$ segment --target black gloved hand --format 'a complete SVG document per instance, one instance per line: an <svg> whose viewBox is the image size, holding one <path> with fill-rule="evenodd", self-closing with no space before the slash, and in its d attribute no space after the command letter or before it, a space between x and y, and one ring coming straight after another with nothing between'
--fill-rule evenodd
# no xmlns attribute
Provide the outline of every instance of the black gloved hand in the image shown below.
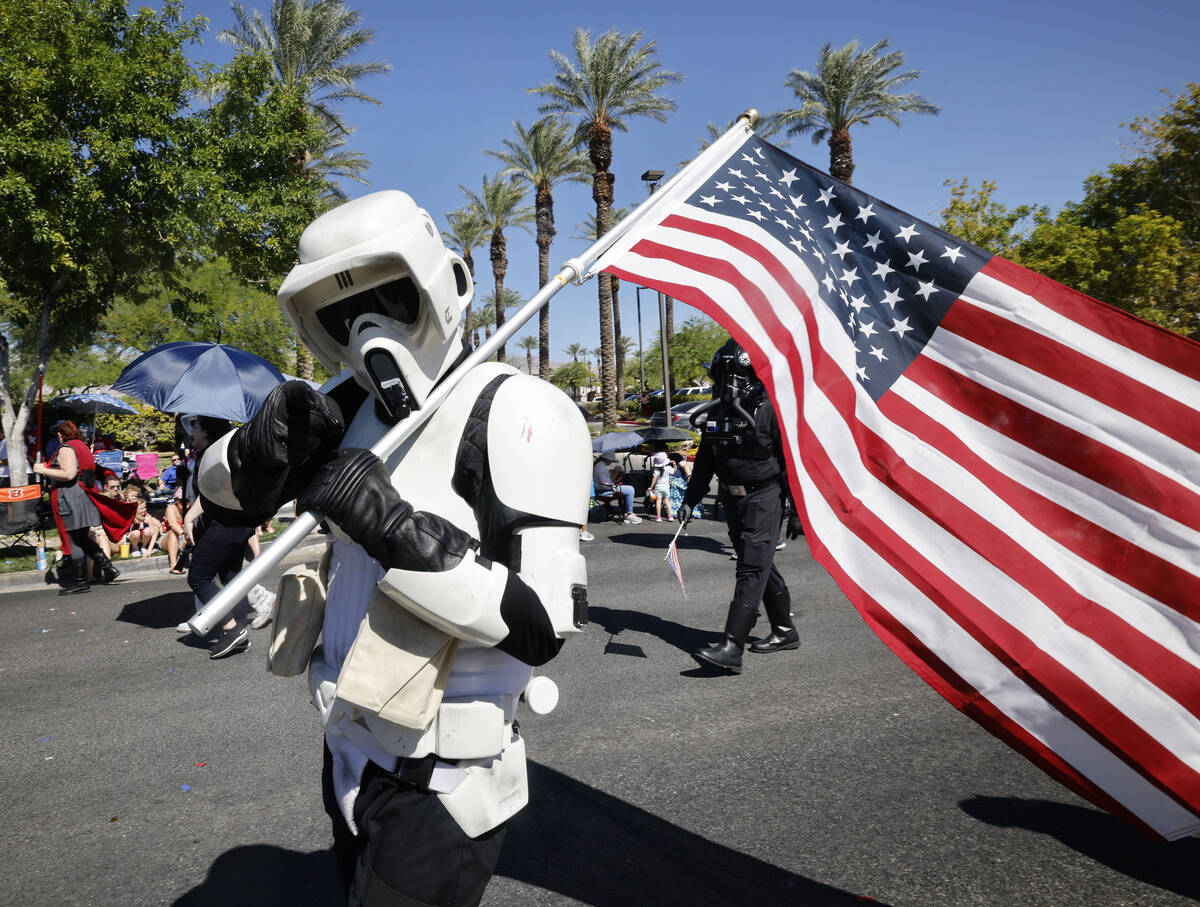
<svg viewBox="0 0 1200 907"><path fill-rule="evenodd" d="M693 518L693 508L689 505L685 504L681 504L677 512L678 520L682 523L685 528Z"/></svg>
<svg viewBox="0 0 1200 907"><path fill-rule="evenodd" d="M370 450L347 448L338 451L317 471L310 484L298 497L298 511L314 510L331 520L386 568L429 571L448 570L458 564L473 544L470 536L443 518L431 513L414 511L394 487L385 464Z"/></svg>
<svg viewBox="0 0 1200 907"><path fill-rule="evenodd" d="M304 381L292 380L273 389L253 418L238 431L230 446L233 491L246 509L274 512L281 503L294 497L309 481L312 474L336 449L345 432L344 418L336 402L315 390Z"/></svg>
<svg viewBox="0 0 1200 907"><path fill-rule="evenodd" d="M786 535L789 540L794 540L804 533L803 524L799 516L792 512L787 519Z"/></svg>

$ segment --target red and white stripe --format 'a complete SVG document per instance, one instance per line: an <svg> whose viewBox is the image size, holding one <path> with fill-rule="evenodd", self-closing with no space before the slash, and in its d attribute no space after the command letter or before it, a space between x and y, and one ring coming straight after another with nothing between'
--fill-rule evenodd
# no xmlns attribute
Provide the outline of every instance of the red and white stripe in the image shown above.
<svg viewBox="0 0 1200 907"><path fill-rule="evenodd" d="M776 405L785 440L791 478L814 553L883 640L948 700L1078 793L1144 828L1171 839L1200 828L1200 347L997 258L970 282L922 354L877 404L855 380L855 350L801 259L752 223L683 204L598 264L618 276L664 291L718 319L749 352Z"/></svg>

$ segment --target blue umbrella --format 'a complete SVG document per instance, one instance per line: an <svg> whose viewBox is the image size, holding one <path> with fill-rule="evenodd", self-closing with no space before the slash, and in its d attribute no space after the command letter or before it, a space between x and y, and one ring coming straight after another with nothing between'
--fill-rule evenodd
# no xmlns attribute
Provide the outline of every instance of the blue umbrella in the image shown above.
<svg viewBox="0 0 1200 907"><path fill-rule="evenodd" d="M136 414L137 410L131 405L109 394L95 393L76 393L59 396L50 401L49 406L87 413L98 414Z"/></svg>
<svg viewBox="0 0 1200 907"><path fill-rule="evenodd" d="M633 431L614 431L603 434L592 440L593 454L614 452L633 448L643 443L643 435Z"/></svg>
<svg viewBox="0 0 1200 907"><path fill-rule="evenodd" d="M123 370L113 389L140 399L161 411L189 413L246 422L253 416L272 389L284 380L281 372L261 357L232 346L208 342L179 341L161 345L141 355Z"/></svg>

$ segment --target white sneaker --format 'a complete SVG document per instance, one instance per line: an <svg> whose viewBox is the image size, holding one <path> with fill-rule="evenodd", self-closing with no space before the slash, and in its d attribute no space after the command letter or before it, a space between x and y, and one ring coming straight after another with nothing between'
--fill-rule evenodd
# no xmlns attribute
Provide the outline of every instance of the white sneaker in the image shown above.
<svg viewBox="0 0 1200 907"><path fill-rule="evenodd" d="M631 512L624 517L624 523L632 525L640 524L643 520Z"/></svg>
<svg viewBox="0 0 1200 907"><path fill-rule="evenodd" d="M187 621L181 623L176 626L176 632L185 634L192 633L192 629Z"/></svg>
<svg viewBox="0 0 1200 907"><path fill-rule="evenodd" d="M579 537L580 541L590 541L594 540L594 535L588 531L581 529Z"/></svg>
<svg viewBox="0 0 1200 907"><path fill-rule="evenodd" d="M273 612L273 608L276 598L276 594L263 589L258 601L254 606L254 616L249 624L252 629L260 629L266 625L271 619Z"/></svg>

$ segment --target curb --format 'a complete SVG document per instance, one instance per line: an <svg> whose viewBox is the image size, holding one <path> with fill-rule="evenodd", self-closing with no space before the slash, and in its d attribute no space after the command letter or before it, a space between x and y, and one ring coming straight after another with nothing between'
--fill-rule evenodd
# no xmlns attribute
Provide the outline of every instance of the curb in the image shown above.
<svg viewBox="0 0 1200 907"><path fill-rule="evenodd" d="M156 556L148 558L117 559L114 564L121 572L120 580L155 579L177 576L183 581L187 577L169 573L167 556ZM0 575L0 594L33 591L56 587L57 583L47 582L45 572L34 570ZM324 550L326 536L314 531L283 558L283 564L304 559L311 555L320 553ZM273 539L262 546L264 549L275 543Z"/></svg>

